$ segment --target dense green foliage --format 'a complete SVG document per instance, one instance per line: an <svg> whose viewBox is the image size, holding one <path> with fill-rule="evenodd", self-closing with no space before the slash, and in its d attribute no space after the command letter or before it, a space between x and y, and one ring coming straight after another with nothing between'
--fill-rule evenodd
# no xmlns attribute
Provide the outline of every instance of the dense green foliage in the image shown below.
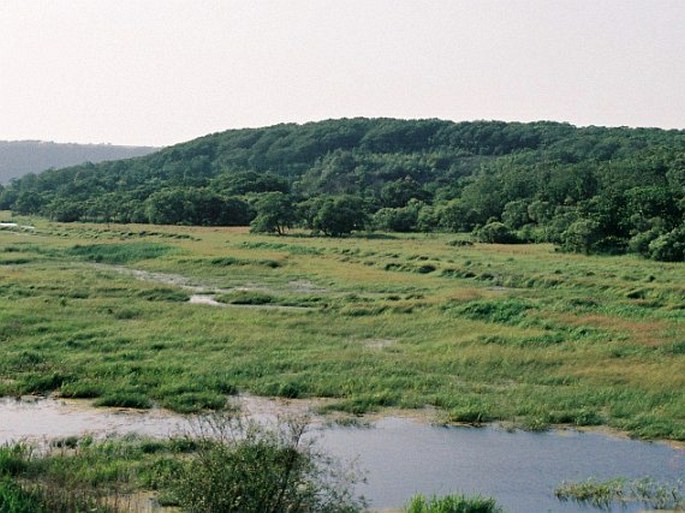
<svg viewBox="0 0 685 513"><path fill-rule="evenodd" d="M481 239L502 242L552 242L569 251L587 253L632 251L657 260L682 261L685 257L685 131L594 127L579 128L555 122L513 123L486 121L456 123L437 120L411 121L355 118L304 124L284 124L266 128L233 130L196 139L138 159L84 165L17 178L0 193L0 208L11 208L16 214L40 214L59 221L150 222L159 224L246 225L252 221L255 231L280 233L298 224L329 235L342 235L354 230L371 228L396 231L476 231Z"/></svg>

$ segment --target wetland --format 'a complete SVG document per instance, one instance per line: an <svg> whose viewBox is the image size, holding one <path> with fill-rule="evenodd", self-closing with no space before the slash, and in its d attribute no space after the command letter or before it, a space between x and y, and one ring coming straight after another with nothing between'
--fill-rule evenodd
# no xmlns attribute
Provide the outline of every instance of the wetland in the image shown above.
<svg viewBox="0 0 685 513"><path fill-rule="evenodd" d="M28 394L56 398L27 405L6 399L1 434L9 440L32 435L22 431L45 423L51 431L36 436L71 436L88 430L110 432L134 426L136 432L156 436L174 434L167 421L186 415L222 410L237 394L313 401L316 415L356 419L373 413L372 427L335 425L316 430L323 446L339 457L358 460L369 473L365 493L374 507L398 508L414 493L480 493L498 498L507 511L577 511L578 505L557 502L552 492L561 480L645 476L674 480L684 476L682 449L661 444L555 428L561 424L570 428L609 427L639 439L685 441L685 271L682 264L647 261L634 256L598 257L558 253L549 245L454 244L455 234L429 234L327 239L298 234L282 237L248 234L245 229L177 227L69 224L22 219L18 223L36 226L32 231L0 230L0 344L0 394L10 398ZM66 431L55 432L58 421L22 422L28 409L40 406L61 417ZM391 415L394 410L420 411L429 407L439 427ZM59 400L86 399L102 409L78 408L63 416ZM136 408L136 412L113 413L109 408ZM156 432L158 419L170 431ZM87 424L74 431L69 422ZM478 429L452 425L486 426Z"/></svg>
<svg viewBox="0 0 685 513"><path fill-rule="evenodd" d="M308 434L327 454L354 465L366 478L355 490L366 498L371 508L399 510L416 492L428 496L461 493L494 497L506 512L550 511L573 513L585 510L573 502L560 503L555 497L555 488L564 482L582 481L590 476L595 479L611 479L617 476L635 479L648 476L661 482L677 482L685 473L685 449L662 443L650 443L598 432L558 429L535 433L509 429L497 425L475 428L431 424L426 416L422 419L394 415L372 418L363 418L353 423L337 423L319 416L311 416ZM186 436L194 431L194 417L153 409L145 411L126 409L96 408L81 400L36 399L28 401L6 399L0 402L0 442L8 443L20 440L46 443L73 440L86 436L102 439L135 435L159 438ZM303 415L308 409L307 403L249 397L240 397L237 401L242 408L261 422L275 422L278 415L290 414ZM633 512L641 511L641 504L624 504L616 511Z"/></svg>

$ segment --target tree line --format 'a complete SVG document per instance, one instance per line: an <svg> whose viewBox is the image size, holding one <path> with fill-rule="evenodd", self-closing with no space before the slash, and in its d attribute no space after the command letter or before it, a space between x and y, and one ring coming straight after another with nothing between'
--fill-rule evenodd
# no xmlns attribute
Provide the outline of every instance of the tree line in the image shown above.
<svg viewBox="0 0 685 513"><path fill-rule="evenodd" d="M251 225L255 231L282 233L293 227L303 227L335 237L356 230L420 231L470 231L481 241L502 243L553 242L564 250L591 253L636 252L650 258L669 261L685 261L685 130L582 127L556 122L512 123L493 121L463 122L356 118L221 132L171 147L145 157L49 170L15 179L0 192L0 209L9 209L18 214L38 214L60 221L134 222L204 225Z"/></svg>

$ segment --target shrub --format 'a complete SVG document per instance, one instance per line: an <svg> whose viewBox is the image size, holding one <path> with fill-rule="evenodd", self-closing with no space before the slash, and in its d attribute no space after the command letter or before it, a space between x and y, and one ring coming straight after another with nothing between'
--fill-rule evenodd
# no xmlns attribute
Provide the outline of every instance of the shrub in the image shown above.
<svg viewBox="0 0 685 513"><path fill-rule="evenodd" d="M569 225L567 229L561 234L562 248L565 251L589 254L595 251L603 236L600 223L592 219L579 219Z"/></svg>
<svg viewBox="0 0 685 513"><path fill-rule="evenodd" d="M646 257L649 257L649 247L652 241L659 237L663 233L657 228L653 228L646 231L638 233L629 240L628 245L630 251L641 254Z"/></svg>
<svg viewBox="0 0 685 513"><path fill-rule="evenodd" d="M285 511L293 513L352 513L362 511L363 501L352 496L351 487L354 481L348 473L340 472L329 457L317 451L312 443L305 440L307 422L300 421L282 422L278 428L270 429L241 418L215 415L204 418L197 426L198 451L169 478L168 492L184 510L192 512L215 513L280 513Z"/></svg>
<svg viewBox="0 0 685 513"><path fill-rule="evenodd" d="M476 236L479 241L489 243L493 243L510 244L519 242L519 241L515 234L503 223L495 221L487 224L476 231Z"/></svg>
<svg viewBox="0 0 685 513"><path fill-rule="evenodd" d="M412 206L407 207L393 208L380 208L373 216L372 223L374 227L378 229L399 232L409 232L415 230L418 218L418 209Z"/></svg>
<svg viewBox="0 0 685 513"><path fill-rule="evenodd" d="M650 242L648 247L649 251L649 255L652 259L661 261L680 262L685 261L685 225L684 225L656 238Z"/></svg>

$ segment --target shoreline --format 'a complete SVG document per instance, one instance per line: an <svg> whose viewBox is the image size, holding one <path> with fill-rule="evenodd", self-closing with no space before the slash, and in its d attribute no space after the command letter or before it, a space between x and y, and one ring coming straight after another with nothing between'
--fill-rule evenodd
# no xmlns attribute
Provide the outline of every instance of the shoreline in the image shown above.
<svg viewBox="0 0 685 513"><path fill-rule="evenodd" d="M501 429L507 431L538 432L559 431L596 433L615 438L651 443L663 444L675 449L685 451L685 441L668 439L651 439L632 437L629 432L606 425L590 426L579 426L567 424L551 424L544 430L527 430L513 421L498 421L475 424L446 421L442 410L429 406L419 409L385 408L381 410L357 415L336 411L321 412L320 409L335 401L331 399L323 398L289 399L278 397L259 396L251 394L240 394L228 398L226 413L231 411L231 402L237 403L236 411L258 419L276 419L280 417L310 417L313 424L320 426L335 425L346 427L373 428L373 423L388 418L399 418L430 426L457 427L474 429L487 428ZM128 413L139 415L153 414L159 418L190 421L193 417L214 412L205 412L185 414L159 407L146 409L100 406L94 406L94 399L81 399L65 398L56 394L44 395L28 395L17 398L9 396L0 397L0 401L12 401L28 404L44 401L55 401L68 406L73 407L73 411L109 414Z"/></svg>

